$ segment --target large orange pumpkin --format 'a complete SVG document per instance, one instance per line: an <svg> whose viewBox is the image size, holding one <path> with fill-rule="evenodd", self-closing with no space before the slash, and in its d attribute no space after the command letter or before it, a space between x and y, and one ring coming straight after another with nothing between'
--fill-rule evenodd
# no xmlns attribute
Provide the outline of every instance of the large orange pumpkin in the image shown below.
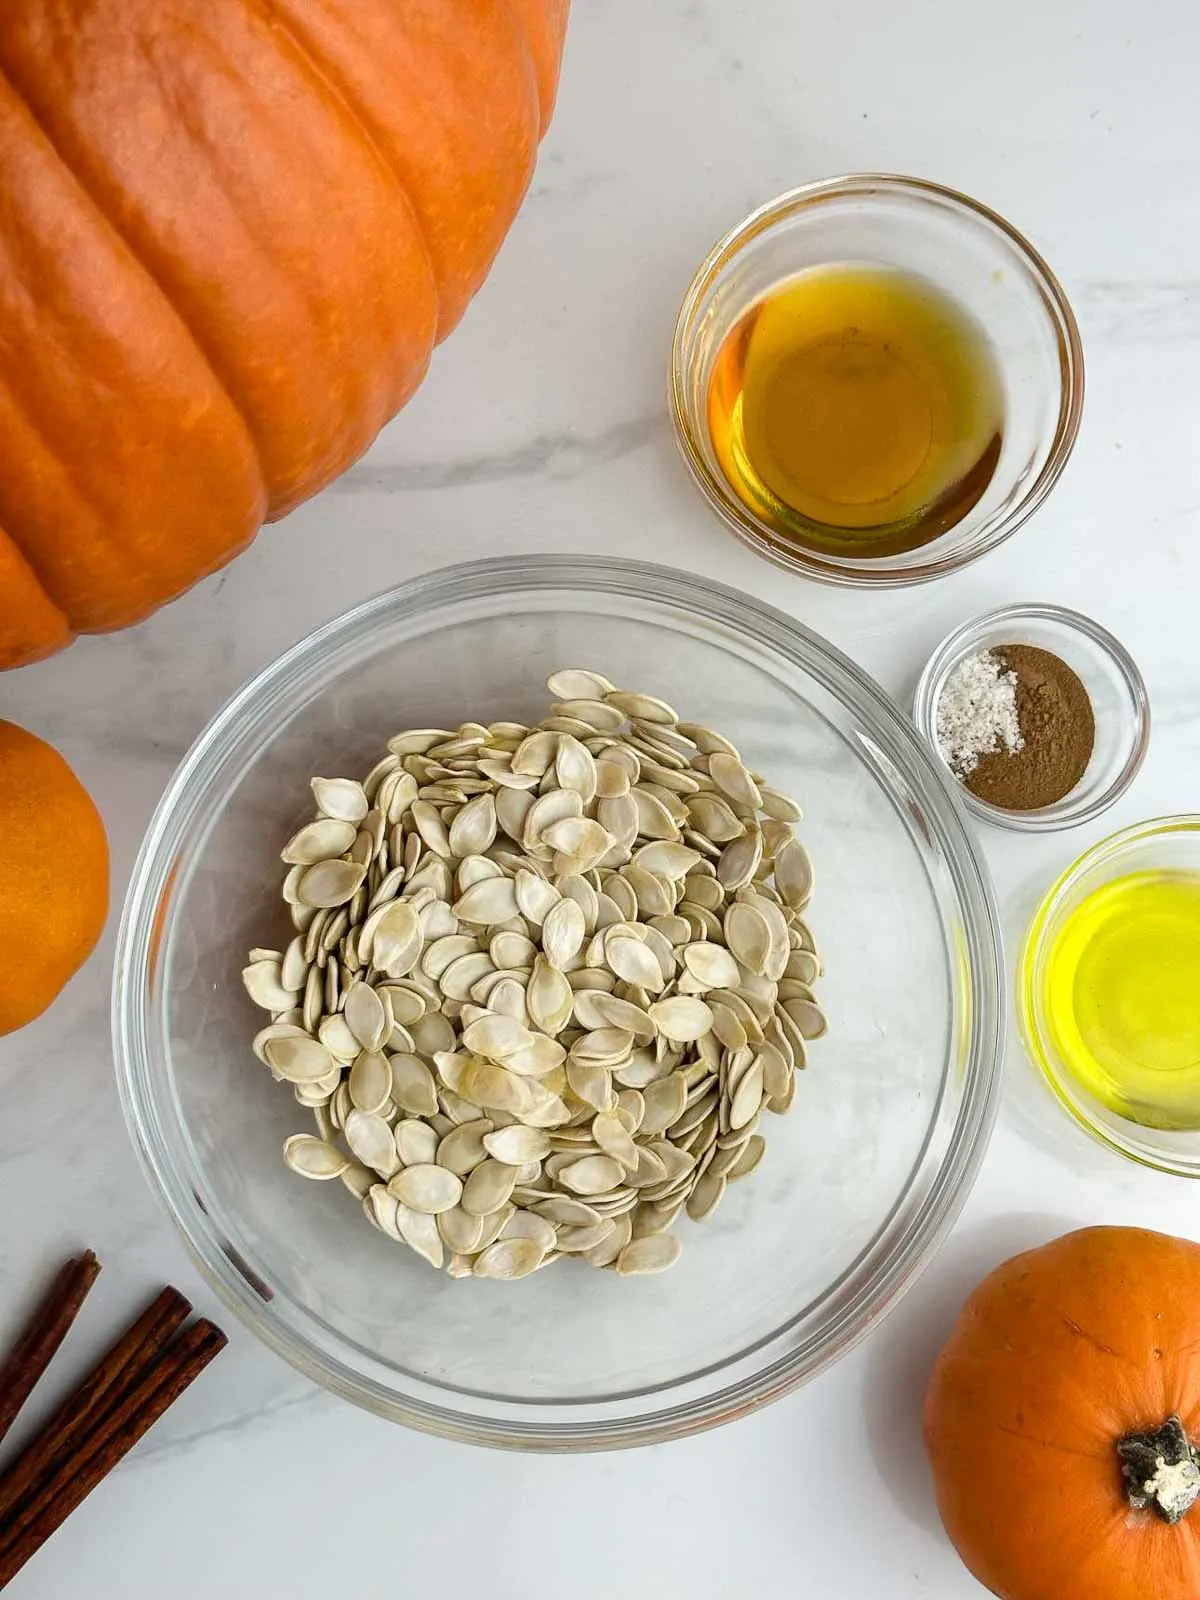
<svg viewBox="0 0 1200 1600"><path fill-rule="evenodd" d="M434 344L452 329L483 278L518 208L553 106L568 0L4 0L0 7L0 666L24 663L63 647L75 633L116 629L140 619L237 554L265 519L279 517L329 482L360 455L420 382Z"/></svg>
<svg viewBox="0 0 1200 1600"><path fill-rule="evenodd" d="M926 1404L926 1437L944 1526L973 1574L1003 1600L1198 1600L1200 1587L1200 1471L1195 1446L1200 1439L1200 1245L1130 1228L1093 1228L1068 1235L1000 1266L972 1295L936 1365Z"/></svg>

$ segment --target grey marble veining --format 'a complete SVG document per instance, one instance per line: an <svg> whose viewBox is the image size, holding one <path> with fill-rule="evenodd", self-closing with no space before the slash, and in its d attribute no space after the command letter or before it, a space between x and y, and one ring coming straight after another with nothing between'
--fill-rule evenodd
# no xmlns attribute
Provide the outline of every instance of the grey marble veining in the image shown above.
<svg viewBox="0 0 1200 1600"><path fill-rule="evenodd" d="M505 452L444 461L399 462L388 465L373 465L370 459L356 466L331 488L330 494L354 494L369 490L395 494L486 485L543 475L561 482L605 465L646 446L662 433L667 424L661 413L614 424L595 435L581 435L571 432L543 435Z"/></svg>

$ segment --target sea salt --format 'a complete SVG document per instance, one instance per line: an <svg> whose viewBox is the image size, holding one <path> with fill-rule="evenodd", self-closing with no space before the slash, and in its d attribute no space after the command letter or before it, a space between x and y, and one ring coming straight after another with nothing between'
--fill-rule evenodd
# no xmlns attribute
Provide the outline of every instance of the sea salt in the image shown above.
<svg viewBox="0 0 1200 1600"><path fill-rule="evenodd" d="M993 651L983 650L964 658L948 676L936 708L936 737L941 754L957 777L965 778L976 768L981 757L1003 749L1010 754L1023 748L1016 703L1017 678Z"/></svg>

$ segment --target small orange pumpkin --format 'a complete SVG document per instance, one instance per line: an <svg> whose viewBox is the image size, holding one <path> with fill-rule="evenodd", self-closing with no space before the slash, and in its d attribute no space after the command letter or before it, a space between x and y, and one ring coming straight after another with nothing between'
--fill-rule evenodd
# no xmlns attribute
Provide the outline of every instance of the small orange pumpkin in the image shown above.
<svg viewBox="0 0 1200 1600"><path fill-rule="evenodd" d="M93 949L105 924L108 901L108 848L103 824L92 800L62 756L44 741L12 723L0 721L0 1036L21 1027L42 1013Z"/></svg>
<svg viewBox="0 0 1200 1600"><path fill-rule="evenodd" d="M1072 1233L999 1266L972 1295L935 1367L926 1402L925 1433L942 1519L965 1564L1001 1600L1198 1600L1200 1589L1200 1465L1195 1446L1200 1437L1200 1245L1136 1228L1100 1227Z"/></svg>

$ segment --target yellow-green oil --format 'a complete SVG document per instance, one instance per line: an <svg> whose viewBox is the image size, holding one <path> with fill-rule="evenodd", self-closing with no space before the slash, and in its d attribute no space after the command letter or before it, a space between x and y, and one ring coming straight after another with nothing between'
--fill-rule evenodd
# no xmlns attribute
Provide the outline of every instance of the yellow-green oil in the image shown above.
<svg viewBox="0 0 1200 1600"><path fill-rule="evenodd" d="M1200 873L1136 872L1117 879L1090 893L1063 922L1045 959L1042 993L1051 1040L1062 1062L1080 1082L1114 1112L1141 1125L1165 1129L1200 1129Z"/></svg>

